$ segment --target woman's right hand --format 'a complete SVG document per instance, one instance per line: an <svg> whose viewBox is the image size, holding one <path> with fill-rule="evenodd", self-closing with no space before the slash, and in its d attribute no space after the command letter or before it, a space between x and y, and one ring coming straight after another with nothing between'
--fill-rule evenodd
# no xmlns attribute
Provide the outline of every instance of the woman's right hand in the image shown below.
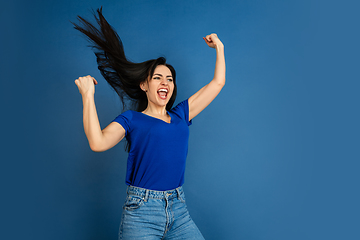
<svg viewBox="0 0 360 240"><path fill-rule="evenodd" d="M95 78L94 78L89 75L84 77L80 77L74 81L77 86L81 95L84 96L88 94L92 94L92 96L95 92L95 85L97 85L98 84Z"/></svg>

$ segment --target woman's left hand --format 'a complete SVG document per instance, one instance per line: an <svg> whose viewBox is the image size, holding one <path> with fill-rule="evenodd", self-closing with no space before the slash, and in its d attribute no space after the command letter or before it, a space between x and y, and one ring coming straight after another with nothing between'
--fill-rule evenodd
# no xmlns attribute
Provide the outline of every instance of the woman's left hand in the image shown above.
<svg viewBox="0 0 360 240"><path fill-rule="evenodd" d="M219 47L223 47L223 44L218 37L217 34L213 33L209 35L208 34L205 38L204 36L203 38L209 47L214 48Z"/></svg>

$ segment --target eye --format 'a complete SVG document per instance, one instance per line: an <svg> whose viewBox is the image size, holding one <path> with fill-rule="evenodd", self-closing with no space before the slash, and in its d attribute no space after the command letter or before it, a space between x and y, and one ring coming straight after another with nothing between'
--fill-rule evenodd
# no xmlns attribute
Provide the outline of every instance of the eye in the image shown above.
<svg viewBox="0 0 360 240"><path fill-rule="evenodd" d="M154 77L153 79L159 80L161 78L159 77Z"/></svg>
<svg viewBox="0 0 360 240"><path fill-rule="evenodd" d="M166 79L170 82L173 82L173 79Z"/></svg>

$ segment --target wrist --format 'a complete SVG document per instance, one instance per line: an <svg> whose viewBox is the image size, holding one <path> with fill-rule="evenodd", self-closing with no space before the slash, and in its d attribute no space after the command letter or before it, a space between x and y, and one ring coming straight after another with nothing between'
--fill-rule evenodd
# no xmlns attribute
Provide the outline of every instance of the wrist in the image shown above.
<svg viewBox="0 0 360 240"><path fill-rule="evenodd" d="M94 99L94 93L87 92L83 94L82 95L83 100L89 100Z"/></svg>
<svg viewBox="0 0 360 240"><path fill-rule="evenodd" d="M215 48L218 52L218 50L223 50L224 49L224 45L220 42L219 44L218 42L215 46Z"/></svg>

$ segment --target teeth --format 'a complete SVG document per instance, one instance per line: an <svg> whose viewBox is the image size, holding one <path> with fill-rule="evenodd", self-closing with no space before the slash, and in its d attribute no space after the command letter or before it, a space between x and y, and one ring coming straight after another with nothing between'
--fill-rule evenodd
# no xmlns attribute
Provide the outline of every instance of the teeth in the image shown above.
<svg viewBox="0 0 360 240"><path fill-rule="evenodd" d="M167 94L168 90L166 89L159 89L158 92L166 92Z"/></svg>

